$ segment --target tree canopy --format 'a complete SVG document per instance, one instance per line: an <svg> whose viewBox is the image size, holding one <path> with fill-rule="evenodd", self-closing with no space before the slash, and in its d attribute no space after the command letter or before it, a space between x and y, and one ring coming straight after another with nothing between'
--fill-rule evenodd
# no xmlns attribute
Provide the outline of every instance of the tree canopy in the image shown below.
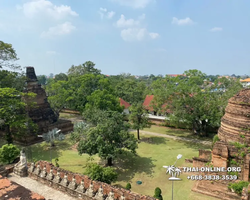
<svg viewBox="0 0 250 200"><path fill-rule="evenodd" d="M10 43L6 43L0 40L0 68L6 67L14 69L20 69L20 66L19 66L13 63L18 60L17 55L15 50Z"/></svg>
<svg viewBox="0 0 250 200"><path fill-rule="evenodd" d="M68 71L68 75L71 76L79 76L87 74L92 74L97 75L101 74L101 70L96 69L95 67L95 63L94 63L91 61L87 61L84 63L76 66L72 65L71 67Z"/></svg>
<svg viewBox="0 0 250 200"><path fill-rule="evenodd" d="M107 163L110 167L114 158L115 158L125 150L128 150L134 153L136 152L137 144L136 140L133 135L129 133L128 128L129 130L129 124L124 121L124 115L118 112L108 111L103 111L99 110L101 111L95 113L100 115L94 119L94 124L98 122L96 126L90 128L82 134L83 136L78 145L78 152L81 154L86 153L92 155L98 154L100 158L107 160ZM90 122L92 121L90 118Z"/></svg>
<svg viewBox="0 0 250 200"><path fill-rule="evenodd" d="M228 99L239 91L242 87L239 81L231 80L225 79L227 78L216 79L214 83L210 83L209 81L204 81L207 75L197 70L190 70L184 72L185 77L179 76L174 78L170 77L167 77L163 80L157 81L153 84L153 88L155 96L154 100L156 107L160 110L162 109L162 105L166 105L164 109L169 109L172 111L172 115L170 115L170 120L174 122L179 122L181 121L192 125L195 132L202 135L206 135L208 126L219 127L220 120L224 113L225 106Z"/></svg>

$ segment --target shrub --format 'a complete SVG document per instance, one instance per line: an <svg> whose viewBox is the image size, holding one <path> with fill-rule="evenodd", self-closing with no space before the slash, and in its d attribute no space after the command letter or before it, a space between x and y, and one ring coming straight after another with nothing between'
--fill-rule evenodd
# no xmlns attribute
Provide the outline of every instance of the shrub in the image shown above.
<svg viewBox="0 0 250 200"><path fill-rule="evenodd" d="M115 181L117 180L118 175L116 171L111 167L102 167L99 165L95 163L89 163L91 164L87 164L85 173L92 179L95 180L103 182L110 184Z"/></svg>
<svg viewBox="0 0 250 200"><path fill-rule="evenodd" d="M20 153L20 151L15 145L11 144L5 144L7 145L3 145L0 149L0 160L1 162L10 164L11 163L17 158Z"/></svg>
<svg viewBox="0 0 250 200"><path fill-rule="evenodd" d="M154 189L156 190L155 191L154 198L161 200L163 200L163 198L161 194L162 192L160 188L158 187Z"/></svg>
<svg viewBox="0 0 250 200"><path fill-rule="evenodd" d="M55 158L55 161L56 167L60 167L58 163L59 159L57 158Z"/></svg>
<svg viewBox="0 0 250 200"><path fill-rule="evenodd" d="M130 190L131 188L131 184L129 183L128 182L125 188L125 189Z"/></svg>
<svg viewBox="0 0 250 200"><path fill-rule="evenodd" d="M220 140L218 136L218 134L216 134L213 138L213 144L214 144L218 141Z"/></svg>
<svg viewBox="0 0 250 200"><path fill-rule="evenodd" d="M233 189L237 194L241 195L243 188L248 186L249 184L249 182L244 181L240 181L237 183L229 183L228 186L229 189Z"/></svg>

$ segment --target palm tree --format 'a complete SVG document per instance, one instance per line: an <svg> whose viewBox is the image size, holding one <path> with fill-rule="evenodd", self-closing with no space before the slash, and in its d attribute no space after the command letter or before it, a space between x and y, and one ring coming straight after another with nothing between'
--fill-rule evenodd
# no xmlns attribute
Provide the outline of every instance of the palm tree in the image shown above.
<svg viewBox="0 0 250 200"><path fill-rule="evenodd" d="M172 166L168 166L167 169L166 173L170 174L172 177L174 175L175 169L174 165L170 165Z"/></svg>
<svg viewBox="0 0 250 200"><path fill-rule="evenodd" d="M175 176L179 176L181 172L181 170L180 169L176 167L175 170Z"/></svg>

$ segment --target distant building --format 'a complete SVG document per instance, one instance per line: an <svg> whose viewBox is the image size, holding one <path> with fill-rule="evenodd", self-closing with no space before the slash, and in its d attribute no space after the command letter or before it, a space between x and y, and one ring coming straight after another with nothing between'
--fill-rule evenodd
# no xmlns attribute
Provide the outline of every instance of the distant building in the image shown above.
<svg viewBox="0 0 250 200"><path fill-rule="evenodd" d="M250 78L246 78L248 79L240 80L240 81L244 87L246 87L250 85Z"/></svg>
<svg viewBox="0 0 250 200"><path fill-rule="evenodd" d="M124 111L122 111L126 114L129 114L129 108L131 105L127 102L121 98L119 98L120 102L120 106L124 106Z"/></svg>
<svg viewBox="0 0 250 200"><path fill-rule="evenodd" d="M165 110L165 109L167 105L166 103L162 105L162 110L160 111L155 110L154 105L153 103L154 95L147 95L144 101L143 105L146 110L151 114L157 116L164 115L165 112L166 115L171 113L171 111L169 109Z"/></svg>
<svg viewBox="0 0 250 200"><path fill-rule="evenodd" d="M167 76L174 77L181 76L185 76L187 75L179 74L166 74Z"/></svg>

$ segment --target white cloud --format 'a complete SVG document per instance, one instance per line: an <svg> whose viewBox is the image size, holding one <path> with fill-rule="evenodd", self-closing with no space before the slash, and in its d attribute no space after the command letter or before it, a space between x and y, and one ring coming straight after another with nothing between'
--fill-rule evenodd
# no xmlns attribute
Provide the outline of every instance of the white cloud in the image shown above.
<svg viewBox="0 0 250 200"><path fill-rule="evenodd" d="M116 22L116 26L119 28L130 27L137 26L141 23L140 22L139 20L129 19L126 20L125 16L123 15L121 15L120 19Z"/></svg>
<svg viewBox="0 0 250 200"><path fill-rule="evenodd" d="M113 11L111 11L107 13L107 17L108 19L112 19L115 14L115 12Z"/></svg>
<svg viewBox="0 0 250 200"><path fill-rule="evenodd" d="M151 32L150 34L149 32L149 36L153 39L155 39L159 37L159 35L160 34Z"/></svg>
<svg viewBox="0 0 250 200"><path fill-rule="evenodd" d="M118 3L123 6L126 6L131 7L136 9L139 8L144 8L150 3L155 1L153 0L110 0L117 3Z"/></svg>
<svg viewBox="0 0 250 200"><path fill-rule="evenodd" d="M218 32L223 30L223 28L219 27L215 27L209 30L212 32Z"/></svg>
<svg viewBox="0 0 250 200"><path fill-rule="evenodd" d="M160 36L159 35L158 33L149 33L146 28L130 28L126 29L123 29L121 32L121 36L124 41L141 41L147 38L155 39Z"/></svg>
<svg viewBox="0 0 250 200"><path fill-rule="evenodd" d="M107 19L112 19L115 14L115 12L113 11L107 12L109 11L105 8L100 7L102 8L99 9L99 13L101 17L102 20L105 16Z"/></svg>
<svg viewBox="0 0 250 200"><path fill-rule="evenodd" d="M175 17L173 17L172 22L172 24L183 25L190 25L194 24L194 21L192 20L188 17L184 19L179 19Z"/></svg>
<svg viewBox="0 0 250 200"><path fill-rule="evenodd" d="M56 20L63 19L69 16L78 16L78 14L74 11L72 10L70 6L64 5L57 6L55 5L51 2L47 0L35 0L37 1L32 1L25 3L21 6L17 5L16 7L18 10L22 10L26 17L33 18L38 15L43 17L46 16L51 17Z"/></svg>
<svg viewBox="0 0 250 200"><path fill-rule="evenodd" d="M64 22L66 23L60 24L54 27L50 27L48 31L46 31L42 32L41 37L44 38L50 38L52 37L65 35L69 34L77 28L74 26L69 22Z"/></svg>

